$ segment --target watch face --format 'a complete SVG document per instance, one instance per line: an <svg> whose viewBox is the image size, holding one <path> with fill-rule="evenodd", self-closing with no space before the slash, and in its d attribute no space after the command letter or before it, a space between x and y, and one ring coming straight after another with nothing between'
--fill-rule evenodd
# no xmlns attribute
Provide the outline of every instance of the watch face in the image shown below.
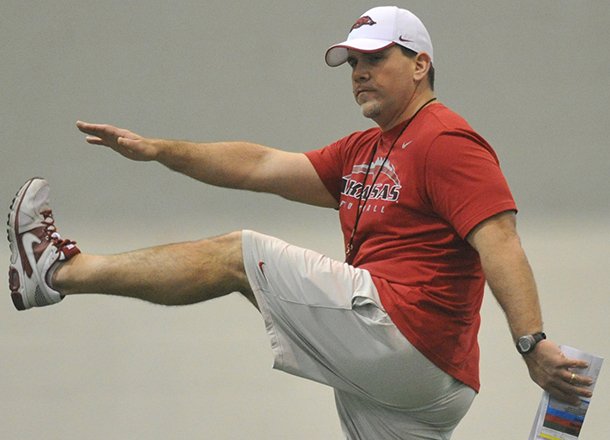
<svg viewBox="0 0 610 440"><path fill-rule="evenodd" d="M531 341L526 337L519 339L519 347L523 353L529 351L532 345Z"/></svg>

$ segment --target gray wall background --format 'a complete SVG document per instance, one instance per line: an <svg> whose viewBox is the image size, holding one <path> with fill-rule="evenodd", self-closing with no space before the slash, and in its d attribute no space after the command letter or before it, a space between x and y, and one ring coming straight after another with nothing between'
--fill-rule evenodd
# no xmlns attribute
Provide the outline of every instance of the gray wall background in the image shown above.
<svg viewBox="0 0 610 440"><path fill-rule="evenodd" d="M329 69L322 60L328 45L343 40L356 17L374 4L367 1L126 1L3 1L0 7L0 127L2 135L0 186L0 206L7 208L18 186L32 175L42 175L51 181L55 215L63 235L77 240L84 251L111 253L173 241L188 240L243 228L256 229L341 259L342 246L335 212L288 203L276 197L207 187L152 164L130 162L101 148L86 145L74 127L76 119L117 124L147 136L208 140L245 139L297 152L320 147L352 131L370 126L351 99L348 68ZM412 1L398 3L421 16L434 40L438 98L464 116L496 149L519 205L521 235L538 279L548 332L554 340L607 357L610 352L608 310L610 214L609 192L608 105L610 98L610 3L603 1ZM271 356L262 322L255 311L236 295L206 304L168 309L132 300L94 296L70 299L59 306L17 313L6 296L0 311L0 438L7 439L245 439L336 439L341 437L330 389L270 370ZM540 395L514 349L502 314L489 293L484 306L481 336L483 389L453 438L457 440L484 438L511 439L527 437ZM581 438L607 438L610 387L605 366ZM8 246L0 250L1 261L8 262Z"/></svg>

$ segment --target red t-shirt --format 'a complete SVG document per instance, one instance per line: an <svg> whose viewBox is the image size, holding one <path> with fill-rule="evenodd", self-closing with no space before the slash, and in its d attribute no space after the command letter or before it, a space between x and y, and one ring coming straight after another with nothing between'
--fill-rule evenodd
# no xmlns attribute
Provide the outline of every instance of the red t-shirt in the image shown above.
<svg viewBox="0 0 610 440"><path fill-rule="evenodd" d="M384 306L395 324L410 342L438 367L475 390L479 390L479 352L477 335L480 324L480 310L485 282L478 254L464 239L477 224L498 213L517 209L499 165L496 154L487 142L472 129L464 119L440 103L434 103L421 111L402 134L407 121L385 133L376 128L354 133L324 148L306 153L326 187L339 203L340 220L346 246L353 229L365 175L372 159L361 202L364 206L355 237L352 265L370 271ZM392 143L394 147L384 162Z"/></svg>

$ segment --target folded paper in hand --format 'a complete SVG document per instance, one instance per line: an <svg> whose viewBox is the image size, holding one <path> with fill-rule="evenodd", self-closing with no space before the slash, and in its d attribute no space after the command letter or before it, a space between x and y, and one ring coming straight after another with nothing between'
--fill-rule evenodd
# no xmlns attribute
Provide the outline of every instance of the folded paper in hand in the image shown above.
<svg viewBox="0 0 610 440"><path fill-rule="evenodd" d="M587 399L581 398L580 404L576 406L561 402L549 396L548 392L544 392L538 408L536 417L528 440L574 440L578 439L591 399ZM584 360L590 365L585 369L574 370L575 373L593 378L593 385L588 388L592 391L600 371L604 359L567 346L560 346L561 350L567 357L577 359Z"/></svg>

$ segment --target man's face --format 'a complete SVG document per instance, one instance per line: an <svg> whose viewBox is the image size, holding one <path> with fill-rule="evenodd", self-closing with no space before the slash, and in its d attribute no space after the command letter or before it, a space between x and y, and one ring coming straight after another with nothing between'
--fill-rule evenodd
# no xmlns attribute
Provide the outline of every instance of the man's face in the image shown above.
<svg viewBox="0 0 610 440"><path fill-rule="evenodd" d="M403 54L399 47L393 46L382 51L374 53L365 53L349 50L347 61L352 68L352 80L353 92L356 102L360 105L363 115L374 120L383 128L391 128L392 123L400 122L401 116L406 112L415 91L416 84L413 79L413 75L415 67L415 62Z"/></svg>

